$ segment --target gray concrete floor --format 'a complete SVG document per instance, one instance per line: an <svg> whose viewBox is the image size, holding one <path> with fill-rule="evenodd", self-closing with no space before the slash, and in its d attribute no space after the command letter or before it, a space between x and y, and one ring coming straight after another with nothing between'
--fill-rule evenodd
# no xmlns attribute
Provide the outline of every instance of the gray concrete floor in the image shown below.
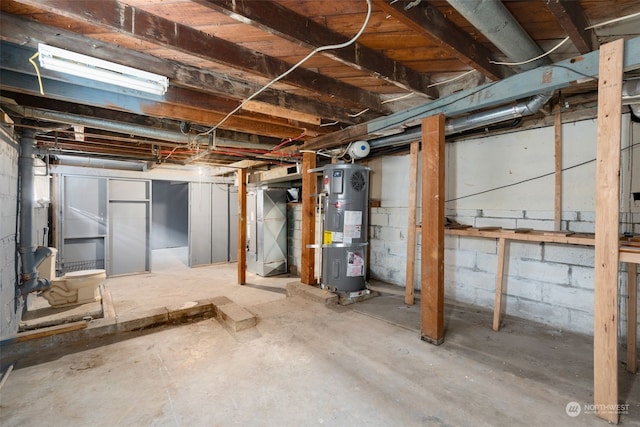
<svg viewBox="0 0 640 427"><path fill-rule="evenodd" d="M438 348L419 340L419 306L407 307L395 288L377 284L382 296L346 307L327 307L298 297L286 298L284 290L291 277L263 278L249 274L247 287L235 285L235 264L189 269L169 252L161 269L155 264L154 273L108 279L106 289L111 293L117 314L224 295L258 315L257 327L234 334L214 319L127 333L42 352L20 360L0 391L0 426L225 426L229 425L286 426L319 425L354 426L428 426L607 425L589 413L592 396L592 341L587 337L562 332L508 317L501 332L492 332L490 313L468 307L446 306L446 342ZM629 404L628 414L621 415L621 425L640 425L640 386L637 375L628 374L620 365L620 400ZM565 406L575 400L583 411L575 418L567 415Z"/></svg>

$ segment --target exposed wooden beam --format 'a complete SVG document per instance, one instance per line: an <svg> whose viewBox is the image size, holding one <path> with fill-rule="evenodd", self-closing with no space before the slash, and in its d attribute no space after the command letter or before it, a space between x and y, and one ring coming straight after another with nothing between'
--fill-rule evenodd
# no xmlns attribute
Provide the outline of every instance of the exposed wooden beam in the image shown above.
<svg viewBox="0 0 640 427"><path fill-rule="evenodd" d="M503 66L490 63L492 56L491 52L484 46L472 38L443 15L436 7L424 2L405 11L406 2L389 2L385 0L374 0L375 5L396 19L409 27L414 31L437 44L464 63L477 70L492 80L497 80L513 74L511 70Z"/></svg>
<svg viewBox="0 0 640 427"><path fill-rule="evenodd" d="M413 141L410 146L409 184L408 195L408 218L407 241L407 251L405 281L405 304L414 305L414 288L415 264L416 242L417 210L417 182L419 178L418 173L418 160L420 141Z"/></svg>
<svg viewBox="0 0 640 427"><path fill-rule="evenodd" d="M239 21L259 28L264 31L286 39L297 44L303 44L310 49L332 44L338 44L346 42L349 38L274 2L261 1L243 2L238 2L234 0L200 0L199 3L206 5ZM430 80L424 75L374 50L356 42L341 49L325 51L321 54L328 56L349 66L369 73L392 84L407 90L423 93L433 98L438 98L437 90L429 87Z"/></svg>
<svg viewBox="0 0 640 427"><path fill-rule="evenodd" d="M599 52L595 51L582 56L561 61L551 66L540 67L494 82L461 91L444 98L367 122L351 126L343 130L311 139L304 144L304 149L334 148L359 139L370 139L398 132L407 127L418 125L422 118L440 113L450 116L454 116L500 105L541 93L545 93L566 87L586 77L598 77ZM640 36L625 41L624 72L640 69Z"/></svg>
<svg viewBox="0 0 640 427"><path fill-rule="evenodd" d="M440 345L444 340L444 231L445 161L445 139L444 135L445 121L444 115L440 114L423 119L422 124L422 201L421 266L421 339L430 343Z"/></svg>
<svg viewBox="0 0 640 427"><path fill-rule="evenodd" d="M56 99L137 114L155 117L171 117L177 120L183 120L202 125L219 122L225 116L224 112L194 107L189 103L190 97L181 91L184 96L180 97L172 94L166 95L174 102L163 102L85 86L43 78L43 86L47 95ZM252 119L246 113L231 117L225 124L227 129L273 137L284 138L296 137L305 132L305 128L292 126L283 123L277 124ZM40 94L36 77L17 73L12 71L0 70L1 81L3 89L36 96ZM170 87L169 92L174 91ZM70 81L76 80L71 77Z"/></svg>
<svg viewBox="0 0 640 427"><path fill-rule="evenodd" d="M555 183L554 188L554 229L557 231L561 230L562 218L562 137L562 118L561 107L560 103L554 106L554 156L555 172L554 179Z"/></svg>
<svg viewBox="0 0 640 427"><path fill-rule="evenodd" d="M590 53L593 49L590 31L585 29L589 24L584 12L580 5L580 2L572 0L543 0L549 10L568 35L575 46L581 54Z"/></svg>
<svg viewBox="0 0 640 427"><path fill-rule="evenodd" d="M301 226L302 230L301 247L301 267L300 276L302 284L315 285L315 263L314 250L307 246L315 244L315 213L316 199L314 195L317 191L316 186L317 176L313 173L307 171L316 167L316 155L313 153L303 153L302 172L302 213ZM316 250L322 250L318 247Z"/></svg>
<svg viewBox="0 0 640 427"><path fill-rule="evenodd" d="M598 92L598 115L596 161L596 191L594 273L595 286L594 294L594 400L597 415L609 422L617 424L619 416L618 407L618 348L617 344L618 326L619 220L620 157L621 141L621 108L624 40L619 39L601 46L600 53Z"/></svg>
<svg viewBox="0 0 640 427"><path fill-rule="evenodd" d="M37 44L41 42L101 59L115 61L123 65L135 67L142 63L159 74L169 77L172 85L181 86L229 97L238 100L245 99L261 88L256 84L239 80L186 64L160 58L111 44L63 29L21 18L12 14L0 13L0 26L3 30L1 39L23 46L37 48ZM349 117L349 114L358 113L357 109L346 109L338 105L320 101L310 98L273 89L268 89L255 99L287 110L301 112L348 124L354 124L375 118L380 115L370 112L357 117Z"/></svg>
<svg viewBox="0 0 640 427"><path fill-rule="evenodd" d="M203 59L215 61L230 67L271 79L279 76L291 67L289 63L203 32L188 26L147 12L114 0L103 0L96 2L91 10L87 10L86 3L73 0L20 0L20 3L35 7L93 25L97 25L112 31L162 46ZM279 81L313 92L326 99L338 97L350 105L363 107L378 112L385 112L379 96L370 92L315 72L299 67Z"/></svg>
<svg viewBox="0 0 640 427"><path fill-rule="evenodd" d="M245 168L237 170L238 190L237 194L238 200L238 210L237 257L237 280L238 284L243 285L246 283L246 245L247 209L246 190L247 172Z"/></svg>

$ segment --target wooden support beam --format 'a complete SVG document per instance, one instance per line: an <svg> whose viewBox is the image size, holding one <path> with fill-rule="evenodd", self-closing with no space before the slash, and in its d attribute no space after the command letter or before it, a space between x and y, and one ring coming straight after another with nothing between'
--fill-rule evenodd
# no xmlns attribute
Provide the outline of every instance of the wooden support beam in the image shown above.
<svg viewBox="0 0 640 427"><path fill-rule="evenodd" d="M418 164L419 141L414 141L410 146L409 184L408 215L407 244L406 270L405 279L405 304L414 305L414 280L415 268L416 236L417 196Z"/></svg>
<svg viewBox="0 0 640 427"><path fill-rule="evenodd" d="M637 265L634 263L628 263L627 268L628 278L627 282L628 290L627 317L627 370L630 372L635 374L637 371Z"/></svg>
<svg viewBox="0 0 640 427"><path fill-rule="evenodd" d="M301 244L302 248L300 277L303 284L314 285L316 281L314 271L315 269L314 249L308 246L315 244L315 216L316 200L314 196L317 191L316 186L317 178L315 174L307 171L316 167L316 155L313 153L303 153L302 172L302 240ZM322 250L318 248L316 250Z"/></svg>
<svg viewBox="0 0 640 427"><path fill-rule="evenodd" d="M601 46L600 53L598 91L598 118L596 162L595 260L594 356L594 400L597 415L611 423L618 423L619 411L604 408L615 408L618 403L618 356L617 345L618 323L618 275L619 253L619 208L621 129L621 106L624 39L619 39Z"/></svg>
<svg viewBox="0 0 640 427"><path fill-rule="evenodd" d="M559 102L554 108L554 120L555 142L555 183L554 206L554 229L557 231L561 230L562 218L562 123L561 106Z"/></svg>
<svg viewBox="0 0 640 427"><path fill-rule="evenodd" d="M237 278L238 284L243 285L246 283L246 240L247 224L246 219L247 212L246 189L247 173L246 169L238 169L237 173L238 187L238 230L237 237L238 241L237 246Z"/></svg>
<svg viewBox="0 0 640 427"><path fill-rule="evenodd" d="M498 262L496 274L496 279L495 302L494 306L493 331L499 331L500 327L500 322L503 288L503 279L505 267L505 252L507 239L502 237L498 239Z"/></svg>
<svg viewBox="0 0 640 427"><path fill-rule="evenodd" d="M570 0L548 0L544 2L549 10L568 35L575 46L582 55L592 51L591 31L584 29L590 24L579 2Z"/></svg>
<svg viewBox="0 0 640 427"><path fill-rule="evenodd" d="M430 343L440 345L444 340L444 210L445 134L445 116L441 114L422 119L422 223L421 246L421 339Z"/></svg>

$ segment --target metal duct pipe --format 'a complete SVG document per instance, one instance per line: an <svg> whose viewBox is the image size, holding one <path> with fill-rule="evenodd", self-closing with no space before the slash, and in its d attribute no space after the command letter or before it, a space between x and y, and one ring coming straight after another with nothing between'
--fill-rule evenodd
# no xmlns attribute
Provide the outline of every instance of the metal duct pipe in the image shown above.
<svg viewBox="0 0 640 427"><path fill-rule="evenodd" d="M511 119L532 115L536 113L547 103L553 94L539 94L526 101L521 102L515 105L511 105L497 108L493 110L473 114L459 118L446 120L445 128L445 135L450 135L472 129L493 124ZM388 146L405 144L420 138L421 130L419 127L414 130L369 141L371 149L381 148Z"/></svg>
<svg viewBox="0 0 640 427"><path fill-rule="evenodd" d="M510 13L500 0L447 0L449 4L486 37L502 52L512 61L517 62L526 61L543 53L539 47ZM550 63L546 57L533 62L519 66L524 71Z"/></svg>
<svg viewBox="0 0 640 427"><path fill-rule="evenodd" d="M472 114L459 118L447 120L445 127L445 135L449 135L484 126L515 118L532 115L539 111L550 99L553 94L538 94L527 101L511 106L506 106L483 112Z"/></svg>
<svg viewBox="0 0 640 427"><path fill-rule="evenodd" d="M622 91L622 97L623 105L628 105L636 117L640 118L640 79L636 79L632 80L628 80L623 84Z"/></svg>
<svg viewBox="0 0 640 427"><path fill-rule="evenodd" d="M34 198L34 171L33 158L36 130L24 129L21 135L21 148L19 160L20 195L20 240L18 248L21 260L21 283L17 293L23 296L34 291L41 291L47 289L51 286L49 280L39 278L37 268L45 258L51 255L52 251L46 247L37 247L33 245L33 220Z"/></svg>
<svg viewBox="0 0 640 427"><path fill-rule="evenodd" d="M132 124L122 123L89 117L79 116L72 114L27 107L15 108L14 109L20 112L23 116L34 119L45 120L73 125L78 125L115 132L178 143L186 145L190 143L209 144L209 135L186 135L179 132L175 132ZM217 146L224 147L258 149L270 150L274 147L263 144L241 142L219 137L214 140Z"/></svg>

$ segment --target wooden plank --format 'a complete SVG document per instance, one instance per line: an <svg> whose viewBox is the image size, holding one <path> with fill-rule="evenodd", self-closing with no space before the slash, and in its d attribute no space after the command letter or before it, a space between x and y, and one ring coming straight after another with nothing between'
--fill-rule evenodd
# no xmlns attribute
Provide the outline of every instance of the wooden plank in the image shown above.
<svg viewBox="0 0 640 427"><path fill-rule="evenodd" d="M422 119L422 223L424 231L421 236L421 339L427 342L438 345L444 342L444 205L445 141L444 135L445 121L445 116L441 114Z"/></svg>
<svg viewBox="0 0 640 427"><path fill-rule="evenodd" d="M512 240L535 242L540 242L581 245L590 246L594 246L594 234L588 234L568 233L554 234L547 231L535 230L525 233L507 233L503 230L486 231L470 228L465 229L448 229L444 232L449 235L455 235L471 237L495 238L506 237Z"/></svg>
<svg viewBox="0 0 640 427"><path fill-rule="evenodd" d="M414 31L432 41L462 62L476 69L483 74L493 80L499 80L514 73L508 68L491 63L490 60L493 56L487 48L458 27L433 5L427 4L407 9L405 2L389 2L385 0L374 0L376 6L406 25Z"/></svg>
<svg viewBox="0 0 640 427"><path fill-rule="evenodd" d="M584 29L589 26L589 22L579 2L568 0L555 0L544 2L549 10L551 12L570 38L572 42L581 54L586 54L592 50L591 33Z"/></svg>
<svg viewBox="0 0 640 427"><path fill-rule="evenodd" d="M238 284L243 285L246 283L246 254L247 212L246 190L247 170L243 168L237 170L238 190L238 230L237 237L238 241L237 246L237 280Z"/></svg>
<svg viewBox="0 0 640 427"><path fill-rule="evenodd" d="M301 246L302 246L300 279L303 284L313 285L316 283L314 272L315 267L314 248L307 247L315 243L315 214L316 200L314 196L316 191L317 176L313 173L307 171L316 167L316 155L313 153L303 153L302 172L302 239Z"/></svg>
<svg viewBox="0 0 640 427"><path fill-rule="evenodd" d="M87 327L87 321L78 321L75 322L52 326L38 329L21 333L1 341L0 345L7 345L7 344L23 342L42 338L83 329Z"/></svg>
<svg viewBox="0 0 640 427"><path fill-rule="evenodd" d="M627 283L628 289L627 318L627 370L630 372L635 374L637 371L637 265L634 263L628 263L627 268L628 278Z"/></svg>
<svg viewBox="0 0 640 427"><path fill-rule="evenodd" d="M503 281L505 261L505 249L507 240L504 238L498 238L498 263L496 273L496 278L495 301L494 307L493 328L494 331L499 331L500 327L500 320L502 305Z"/></svg>
<svg viewBox="0 0 640 427"><path fill-rule="evenodd" d="M554 204L554 226L555 230L561 230L562 216L562 126L561 105L557 103L554 108L554 120L555 142L555 181Z"/></svg>
<svg viewBox="0 0 640 427"><path fill-rule="evenodd" d="M405 277L405 304L414 305L414 276L415 272L416 234L417 196L418 164L419 141L414 141L410 146L409 184L408 215L407 244L406 270Z"/></svg>
<svg viewBox="0 0 640 427"><path fill-rule="evenodd" d="M237 2L233 0L207 0L204 4L245 24L251 25L269 33L274 34L298 45L305 46L312 50L318 47L330 44L338 44L346 42L349 38L327 27L274 2L261 1L257 2ZM437 91L429 87L429 79L425 76L395 60L390 58L357 42L343 48L324 52L323 54L358 70L365 71L374 76L409 91L423 92L433 98L437 98ZM353 19L365 19L359 14Z"/></svg>
<svg viewBox="0 0 640 427"><path fill-rule="evenodd" d="M618 353L617 345L618 323L619 201L619 189L621 134L621 105L624 40L620 39L601 46L600 53L598 89L598 119L596 161L595 257L594 328L594 400L597 415L611 423L617 423L619 416L617 411L602 409L615 407L618 403Z"/></svg>
<svg viewBox="0 0 640 427"><path fill-rule="evenodd" d="M100 0L100 7L96 7L88 14L84 3L71 0L59 0L53 5L43 4L36 0L24 0L23 3L45 11L64 15L78 22L98 26L125 36L160 45L178 52L221 64L270 79L276 78L292 67L289 63L276 57L269 56L224 39L208 34L197 29L113 0ZM332 95L357 107L367 108L381 113L385 110L378 95L300 66L280 80L297 87L311 91L321 96Z"/></svg>

